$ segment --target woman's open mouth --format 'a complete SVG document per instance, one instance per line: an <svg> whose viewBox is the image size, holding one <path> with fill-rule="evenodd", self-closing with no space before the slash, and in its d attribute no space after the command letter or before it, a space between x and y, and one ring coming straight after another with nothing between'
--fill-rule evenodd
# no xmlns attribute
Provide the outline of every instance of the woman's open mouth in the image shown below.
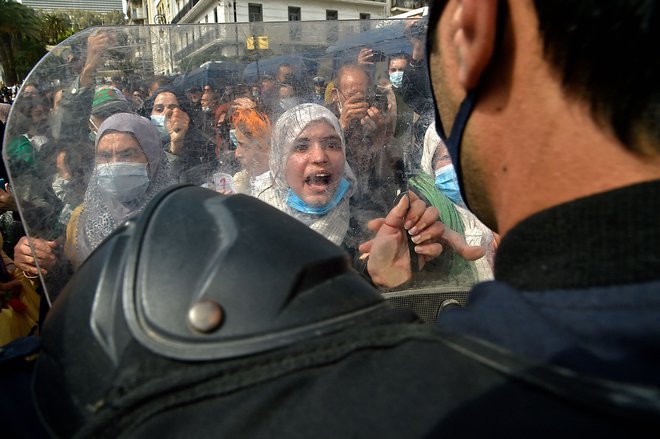
<svg viewBox="0 0 660 439"><path fill-rule="evenodd" d="M315 191L326 191L328 187L332 181L332 175L329 173L317 173L309 174L305 179L305 184Z"/></svg>

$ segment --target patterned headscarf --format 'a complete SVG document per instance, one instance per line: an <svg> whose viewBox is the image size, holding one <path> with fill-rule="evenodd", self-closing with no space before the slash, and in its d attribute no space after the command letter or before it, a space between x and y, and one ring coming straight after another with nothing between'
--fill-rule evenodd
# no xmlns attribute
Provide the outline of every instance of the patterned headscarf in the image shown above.
<svg viewBox="0 0 660 439"><path fill-rule="evenodd" d="M6 124L8 117L9 112L11 108L11 105L6 103L0 103L0 121L4 124Z"/></svg>
<svg viewBox="0 0 660 439"><path fill-rule="evenodd" d="M113 114L128 112L132 112L132 107L121 91L114 87L110 86L101 86L95 93L92 104L92 115L103 118L107 118Z"/></svg>
<svg viewBox="0 0 660 439"><path fill-rule="evenodd" d="M342 152L345 160L346 150L343 132L335 115L328 109L318 104L306 103L289 109L280 116L275 127L271 144L270 167L273 178L273 186L258 197L303 222L328 239L338 245L342 243L348 230L350 217L349 199L355 189L356 179L348 163L344 164L344 177L349 181L351 188L337 206L325 215L320 216L305 214L290 208L286 203L289 185L286 181L286 167L294 142L305 128L311 123L317 121L325 121L333 127L341 139Z"/></svg>
<svg viewBox="0 0 660 439"><path fill-rule="evenodd" d="M168 163L163 150L159 134L148 119L135 114L125 113L118 113L105 120L99 128L97 135L96 148L105 134L112 132L121 132L133 135L147 158L147 166L150 183L144 195L137 200L127 203L123 203L111 197L105 192L99 189L95 170L91 177L84 198L84 207L78 221L76 232L75 255L72 256L72 263L76 269L102 241L116 228L129 218L142 211L146 204L162 189L174 183Z"/></svg>

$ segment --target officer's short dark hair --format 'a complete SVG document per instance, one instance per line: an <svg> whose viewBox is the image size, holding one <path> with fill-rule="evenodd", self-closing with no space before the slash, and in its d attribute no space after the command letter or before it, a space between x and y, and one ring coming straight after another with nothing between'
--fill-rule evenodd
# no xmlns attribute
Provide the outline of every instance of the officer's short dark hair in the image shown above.
<svg viewBox="0 0 660 439"><path fill-rule="evenodd" d="M660 38L660 4L654 0L612 0L605 2L597 0L535 0L535 4L545 55L560 77L565 91L570 95L589 103L594 118L597 122L609 127L621 142L634 152L659 153L658 147L653 151L644 151L642 139L645 135L653 143L660 141L660 58L658 54L658 42ZM433 35L445 2L434 2L429 23L429 42L434 41ZM504 7L506 2L500 2L500 6Z"/></svg>

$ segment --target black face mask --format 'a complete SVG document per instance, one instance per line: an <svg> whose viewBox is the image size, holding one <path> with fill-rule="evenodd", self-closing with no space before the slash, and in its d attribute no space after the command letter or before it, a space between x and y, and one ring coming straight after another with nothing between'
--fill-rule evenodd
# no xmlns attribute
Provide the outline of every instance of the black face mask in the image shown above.
<svg viewBox="0 0 660 439"><path fill-rule="evenodd" d="M439 136L447 147L450 156L454 165L461 196L465 203L469 207L465 191L465 186L463 183L462 171L460 163L460 149L465 128L468 120L474 108L476 97L476 90L470 90L460 105L449 135L447 136L443 126L437 105L435 105L435 118L436 130Z"/></svg>
<svg viewBox="0 0 660 439"><path fill-rule="evenodd" d="M473 89L468 91L464 99L461 103L453 124L448 136L442 123L441 117L438 111L438 107L433 93L436 129L437 133L447 147L456 172L461 195L468 208L469 208L468 200L465 191L460 160L460 149L466 125L475 105L479 87L478 86ZM429 27L427 35L426 48L426 55L429 78L432 78L430 70L430 48L432 45L429 37L434 34L445 6L447 2L432 2L429 14ZM503 28L504 6L501 1L498 8L498 23L496 41L496 47L498 46L498 42L501 38L501 31Z"/></svg>

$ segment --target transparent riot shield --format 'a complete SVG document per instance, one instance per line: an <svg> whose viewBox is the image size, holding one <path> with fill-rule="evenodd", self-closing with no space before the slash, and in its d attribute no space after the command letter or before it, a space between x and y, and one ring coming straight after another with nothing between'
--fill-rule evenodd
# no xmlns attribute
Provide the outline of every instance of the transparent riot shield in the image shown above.
<svg viewBox="0 0 660 439"><path fill-rule="evenodd" d="M17 203L34 257L32 276L38 273L49 303L56 299L58 291L112 231L141 212L152 197L168 186L184 183L202 186L229 195L240 193L252 195L293 216L347 251L356 269L374 281L393 304L412 307L429 321L448 300L462 305L472 284L492 276L493 235L463 206L446 150L433 130L433 104L425 60L418 49L423 37L423 22L401 20L103 27L84 30L55 47L32 71L12 107L5 134L3 156L10 175L9 189ZM398 243L398 264L391 263L392 253L371 241L385 227ZM409 212L416 212L427 222L407 224ZM431 226L436 218L445 228ZM17 254L24 266L27 257Z"/></svg>

